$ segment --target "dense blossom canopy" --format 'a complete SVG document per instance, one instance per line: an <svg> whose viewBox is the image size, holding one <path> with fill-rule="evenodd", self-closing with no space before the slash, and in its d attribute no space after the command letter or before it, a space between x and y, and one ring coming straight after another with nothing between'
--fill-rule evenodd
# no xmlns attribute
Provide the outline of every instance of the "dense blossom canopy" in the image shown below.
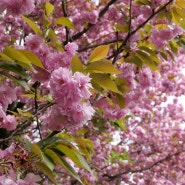
<svg viewBox="0 0 185 185"><path fill-rule="evenodd" d="M185 185L185 133L185 113L181 98L185 93L185 77L184 73L185 63L185 38L184 34L185 24L185 0L102 0L98 1L84 0L0 0L0 130L0 185L41 185L56 184L73 185L77 184L90 185L176 185Z"/></svg>

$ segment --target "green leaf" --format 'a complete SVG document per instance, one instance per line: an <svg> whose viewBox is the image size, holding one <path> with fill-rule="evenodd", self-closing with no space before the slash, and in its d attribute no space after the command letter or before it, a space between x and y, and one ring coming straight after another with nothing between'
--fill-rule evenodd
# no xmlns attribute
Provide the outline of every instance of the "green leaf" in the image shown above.
<svg viewBox="0 0 185 185"><path fill-rule="evenodd" d="M89 76L91 77L93 82L96 83L101 87L106 90L110 90L117 93L121 93L118 89L115 83L110 77L110 75L106 74L94 73Z"/></svg>
<svg viewBox="0 0 185 185"><path fill-rule="evenodd" d="M46 149L45 153L53 159L53 161L54 161L60 165L70 173L70 175L71 175L76 179L82 184L83 184L80 178L73 168L60 156L52 150L50 149Z"/></svg>
<svg viewBox="0 0 185 185"><path fill-rule="evenodd" d="M42 152L40 148L37 144L33 144L32 147L32 152L34 153L42 159L44 160L42 161L44 161L46 166L52 171L53 170L55 165L54 165L53 161L49 158Z"/></svg>
<svg viewBox="0 0 185 185"><path fill-rule="evenodd" d="M37 165L44 174L48 176L51 181L56 185L57 185L57 181L56 181L52 171L44 164L41 162L37 162Z"/></svg>
<svg viewBox="0 0 185 185"><path fill-rule="evenodd" d="M5 70L13 72L17 74L23 78L23 79L27 79L27 81L30 77L29 76L21 66L17 64L3 61L0 61L0 68L5 69Z"/></svg>
<svg viewBox="0 0 185 185"><path fill-rule="evenodd" d="M36 71L31 64L31 61L23 54L24 50L23 52L19 50L17 50L11 47L6 47L4 51L2 52L12 59L16 61L16 63L17 63L23 67L31 71L36 72Z"/></svg>
<svg viewBox="0 0 185 185"><path fill-rule="evenodd" d="M14 62L14 60L6 55L7 54L1 53L0 54L0 61L5 61Z"/></svg>
<svg viewBox="0 0 185 185"><path fill-rule="evenodd" d="M119 119L121 120L116 120L116 122L115 122L122 130L126 132L127 130L126 124L124 119Z"/></svg>
<svg viewBox="0 0 185 185"><path fill-rule="evenodd" d="M136 0L136 4L141 5L146 5L151 6L151 2L147 0Z"/></svg>
<svg viewBox="0 0 185 185"><path fill-rule="evenodd" d="M17 50L24 55L29 61L31 63L38 67L39 67L43 69L45 69L40 59L33 53L27 50Z"/></svg>
<svg viewBox="0 0 185 185"><path fill-rule="evenodd" d="M43 153L42 152L42 157L44 162L51 171L53 171L53 170L55 166L54 162L52 161L54 160L49 157L51 156L48 156Z"/></svg>
<svg viewBox="0 0 185 185"><path fill-rule="evenodd" d="M40 148L37 144L33 143L35 144L32 144L32 152L34 153L41 158L42 158L42 152Z"/></svg>
<svg viewBox="0 0 185 185"><path fill-rule="evenodd" d="M75 28L73 24L69 18L65 17L59 17L61 18L56 18L54 23L60 25L67 27L74 30Z"/></svg>
<svg viewBox="0 0 185 185"><path fill-rule="evenodd" d="M91 170L89 166L86 162L82 155L80 155L80 153L76 150L66 147L68 146L63 145L59 144L61 145L57 145L56 148L57 149L63 153L68 157L77 165L80 167L82 167L89 171L90 173L91 171Z"/></svg>
<svg viewBox="0 0 185 185"><path fill-rule="evenodd" d="M33 21L26 17L22 15L23 20L25 21L36 34L42 34L42 33L38 26L37 27L37 23L36 25Z"/></svg>
<svg viewBox="0 0 185 185"><path fill-rule="evenodd" d="M46 1L45 8L46 14L47 16L51 15L52 11L53 13L54 7L51 3L47 2Z"/></svg>
<svg viewBox="0 0 185 185"><path fill-rule="evenodd" d="M120 107L121 108L125 108L125 106L126 104L124 99L123 96L117 93L116 92L116 97L118 104Z"/></svg>
<svg viewBox="0 0 185 185"><path fill-rule="evenodd" d="M86 139L82 137L80 138L81 137L76 137L75 140L78 145L78 147L81 153L82 152L90 161L91 157L91 154L94 153L94 144L88 139Z"/></svg>
<svg viewBox="0 0 185 185"><path fill-rule="evenodd" d="M157 63L154 61L152 59L148 54L142 51L138 50L135 52L135 53L138 58L144 63L148 66L153 70L155 71L158 70Z"/></svg>
<svg viewBox="0 0 185 185"><path fill-rule="evenodd" d="M80 60L78 56L76 55L72 58L71 62L71 66L72 70L73 73L78 72L76 71L83 72L84 71L83 66L83 65Z"/></svg>
<svg viewBox="0 0 185 185"><path fill-rule="evenodd" d="M134 55L132 55L127 58L126 59L127 64L128 63L132 63L136 64L139 69L142 69L143 63L141 59Z"/></svg>
<svg viewBox="0 0 185 185"><path fill-rule="evenodd" d="M46 33L46 37L51 40L55 41L55 43L58 42L59 42L59 41L55 32L54 33L54 29L53 31L50 27L50 29L47 29Z"/></svg>
<svg viewBox="0 0 185 185"><path fill-rule="evenodd" d="M24 62L22 63L30 64L30 62L27 57L18 50L15 49L11 47L6 47L4 51L2 52L5 54L9 57L17 61Z"/></svg>
<svg viewBox="0 0 185 185"><path fill-rule="evenodd" d="M148 54L152 60L156 62L157 64L161 64L161 62L156 53L156 52L149 48L144 46L140 46L139 49L142 50Z"/></svg>
<svg viewBox="0 0 185 185"><path fill-rule="evenodd" d="M63 158L61 158L62 161L65 167L70 173L73 177L77 179L82 185L84 185L84 184L81 180L77 173L75 171L73 167Z"/></svg>
<svg viewBox="0 0 185 185"><path fill-rule="evenodd" d="M42 140L37 143L39 147L43 150L47 148L50 148L56 146L58 144L62 144L70 147L73 148L74 146L69 142L65 139L60 137L51 137L47 138L43 140Z"/></svg>
<svg viewBox="0 0 185 185"><path fill-rule="evenodd" d="M102 61L98 61L91 63L88 65L87 66L86 70L91 73L91 72L100 73L105 73L116 74L120 74L120 71L114 67L114 65L108 60L104 60Z"/></svg>
<svg viewBox="0 0 185 185"><path fill-rule="evenodd" d="M167 58L166 54L162 51L161 50L160 54L164 60L167 60Z"/></svg>
<svg viewBox="0 0 185 185"><path fill-rule="evenodd" d="M115 26L116 30L120 31L124 33L128 32L129 28L129 26L128 25L124 25L124 26L120 24L116 24Z"/></svg>
<svg viewBox="0 0 185 185"><path fill-rule="evenodd" d="M172 17L175 24L181 24L179 23L185 20L185 13L181 8L173 7L171 13L172 11Z"/></svg>
<svg viewBox="0 0 185 185"><path fill-rule="evenodd" d="M92 53L90 54L89 61L90 62L94 62L102 59L106 57L108 53L109 49L110 46L108 45L102 45L97 47L92 51Z"/></svg>

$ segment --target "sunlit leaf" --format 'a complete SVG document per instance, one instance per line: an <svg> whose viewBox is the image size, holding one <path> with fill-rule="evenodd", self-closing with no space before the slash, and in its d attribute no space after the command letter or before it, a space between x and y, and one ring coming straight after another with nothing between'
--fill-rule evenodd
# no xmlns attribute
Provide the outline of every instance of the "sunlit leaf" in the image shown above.
<svg viewBox="0 0 185 185"><path fill-rule="evenodd" d="M78 145L79 150L80 148L80 152L82 152L90 161L91 157L91 154L95 153L94 152L94 144L88 139L86 139L82 137L80 137L82 138L78 137L76 138L75 139L75 140Z"/></svg>
<svg viewBox="0 0 185 185"><path fill-rule="evenodd" d="M104 73L116 74L120 74L120 71L114 67L114 65L108 60L103 60L101 61L97 61L89 64L86 69L88 73L89 72Z"/></svg>
<svg viewBox="0 0 185 185"><path fill-rule="evenodd" d="M36 34L41 34L42 33L38 26L36 25L38 24L36 24L30 19L22 15L23 20L25 21Z"/></svg>
<svg viewBox="0 0 185 185"><path fill-rule="evenodd" d="M151 68L151 69L155 71L156 70L158 70L157 63L154 61L152 59L148 54L140 50L138 50L135 52L137 57L145 64Z"/></svg>
<svg viewBox="0 0 185 185"><path fill-rule="evenodd" d="M120 92L117 87L115 83L110 77L108 74L93 73L93 74L90 75L91 79L92 77L92 81L93 81L99 85L101 87L106 90L110 90L117 93L121 93Z"/></svg>
<svg viewBox="0 0 185 185"><path fill-rule="evenodd" d="M53 170L55 165L54 165L53 161L42 152L40 148L37 144L33 144L32 147L32 152L34 153L42 159L47 167L51 170Z"/></svg>
<svg viewBox="0 0 185 185"><path fill-rule="evenodd" d="M38 169L39 167L41 171L47 176L48 176L49 179L56 185L57 185L57 182L53 173L46 165L41 162L37 162Z"/></svg>
<svg viewBox="0 0 185 185"><path fill-rule="evenodd" d="M181 8L185 8L185 1L183 0L176 0L175 2L175 6L177 6Z"/></svg>
<svg viewBox="0 0 185 185"><path fill-rule="evenodd" d="M70 164L67 164L69 163L65 161L67 160L65 160L60 156L52 150L50 149L46 149L45 153L53 159L53 161L54 161L58 164L60 165L65 169L76 179L82 184L83 184L80 178L73 168L72 168Z"/></svg>
<svg viewBox="0 0 185 185"><path fill-rule="evenodd" d="M32 144L32 152L41 158L42 158L42 152L40 148L37 144L33 143L35 144Z"/></svg>
<svg viewBox="0 0 185 185"><path fill-rule="evenodd" d="M82 155L80 155L80 153L76 150L66 147L68 146L62 145L57 145L56 148L57 149L63 153L68 157L77 165L80 167L82 167L89 171L90 173L91 171L89 165L88 165Z"/></svg>
<svg viewBox="0 0 185 185"><path fill-rule="evenodd" d="M80 60L78 56L76 55L72 58L71 63L71 68L73 73L78 72L76 71L83 72L83 65Z"/></svg>
<svg viewBox="0 0 185 185"><path fill-rule="evenodd" d="M103 59L107 56L109 49L110 46L108 45L102 45L97 47L92 51L92 52L89 58L89 62L93 62Z"/></svg>
<svg viewBox="0 0 185 185"><path fill-rule="evenodd" d="M155 51L149 48L144 46L140 46L139 49L144 51L149 54L150 58L157 63L160 64L161 62L157 55L157 53L155 53Z"/></svg>
<svg viewBox="0 0 185 185"><path fill-rule="evenodd" d="M30 64L30 62L27 57L18 50L15 49L11 47L6 47L4 51L2 52L5 54L9 57L17 61L24 62L22 63Z"/></svg>
<svg viewBox="0 0 185 185"><path fill-rule="evenodd" d="M5 61L14 62L14 60L6 55L7 54L1 53L0 54L0 61Z"/></svg>
<svg viewBox="0 0 185 185"><path fill-rule="evenodd" d="M124 26L120 24L116 24L115 26L116 30L120 31L124 33L125 33L129 30L129 26L128 25L124 25Z"/></svg>
<svg viewBox="0 0 185 185"><path fill-rule="evenodd" d="M116 122L115 122L122 130L126 132L127 130L126 124L124 119L119 119L121 120L116 120Z"/></svg>
<svg viewBox="0 0 185 185"><path fill-rule="evenodd" d="M38 56L33 53L27 50L17 50L24 55L30 62L31 63L38 67L45 69L44 68L44 67L41 61L38 57L36 57Z"/></svg>
<svg viewBox="0 0 185 185"><path fill-rule="evenodd" d="M55 19L55 24L61 25L67 27L71 29L75 29L73 24L69 18L65 17L60 17Z"/></svg>
<svg viewBox="0 0 185 185"><path fill-rule="evenodd" d="M151 6L151 2L147 0L136 0L136 4L141 5L147 5Z"/></svg>
<svg viewBox="0 0 185 185"><path fill-rule="evenodd" d="M50 3L47 1L45 5L45 7L46 15L49 16L53 11L54 10L54 6Z"/></svg>

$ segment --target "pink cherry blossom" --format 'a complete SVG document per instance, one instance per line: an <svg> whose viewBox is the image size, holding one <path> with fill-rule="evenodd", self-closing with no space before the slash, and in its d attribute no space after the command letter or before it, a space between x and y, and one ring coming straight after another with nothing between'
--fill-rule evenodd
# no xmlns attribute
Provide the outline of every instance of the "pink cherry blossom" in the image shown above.
<svg viewBox="0 0 185 185"><path fill-rule="evenodd" d="M24 14L28 14L32 12L35 6L34 5L34 0L2 0L0 4L4 7L3 8L7 10L8 14L17 15Z"/></svg>

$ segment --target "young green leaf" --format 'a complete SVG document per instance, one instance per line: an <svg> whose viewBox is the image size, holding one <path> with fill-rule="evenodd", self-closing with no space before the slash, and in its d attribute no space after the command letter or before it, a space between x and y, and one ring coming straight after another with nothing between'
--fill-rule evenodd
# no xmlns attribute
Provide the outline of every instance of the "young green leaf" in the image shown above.
<svg viewBox="0 0 185 185"><path fill-rule="evenodd" d="M20 51L15 49L11 47L6 47L4 51L2 52L5 54L9 57L17 61L19 61L23 63L30 64L31 63L25 55L20 52Z"/></svg>
<svg viewBox="0 0 185 185"><path fill-rule="evenodd" d="M76 55L72 58L71 62L71 66L73 74L74 73L78 71L81 72L83 72L83 65L80 60L78 56Z"/></svg>
<svg viewBox="0 0 185 185"><path fill-rule="evenodd" d="M54 23L60 25L67 27L74 30L75 28L73 24L69 18L65 17L58 17L60 18L56 18Z"/></svg>
<svg viewBox="0 0 185 185"><path fill-rule="evenodd" d="M0 61L5 61L14 62L14 60L6 55L7 54L1 53L0 54Z"/></svg>
<svg viewBox="0 0 185 185"><path fill-rule="evenodd" d="M91 172L91 170L89 166L86 162L82 155L76 150L74 149L72 149L64 145L59 144L59 145L56 146L56 150L57 149L62 152L68 157L77 165L80 167L84 168L90 172Z"/></svg>
<svg viewBox="0 0 185 185"><path fill-rule="evenodd" d="M158 70L157 64L150 56L150 55L145 52L141 51L142 50L137 50L135 53L138 58L145 64L151 68L151 69L155 71Z"/></svg>
<svg viewBox="0 0 185 185"><path fill-rule="evenodd" d="M96 83L101 87L106 90L110 90L117 93L121 93L118 89L115 82L111 79L109 75L107 74L94 73L89 76L93 79L91 80Z"/></svg>
<svg viewBox="0 0 185 185"><path fill-rule="evenodd" d="M47 16L51 15L52 11L53 13L54 7L51 3L47 2L46 1L45 8L46 14Z"/></svg>
<svg viewBox="0 0 185 185"><path fill-rule="evenodd" d="M38 57L36 57L38 56L33 53L27 50L17 50L24 55L30 62L31 63L38 67L45 69L44 68L44 67L41 61Z"/></svg>
<svg viewBox="0 0 185 185"><path fill-rule="evenodd" d="M49 149L46 149L45 153L53 159L53 161L54 161L60 165L69 172L71 176L72 176L76 179L82 184L83 184L80 178L73 168L62 158L64 157L62 157L57 153L53 150Z"/></svg>
<svg viewBox="0 0 185 185"><path fill-rule="evenodd" d="M96 47L92 52L89 58L89 62L94 62L102 59L106 57L108 53L109 49L110 46L108 45L103 45Z"/></svg>
<svg viewBox="0 0 185 185"><path fill-rule="evenodd" d="M47 167L52 171L53 170L55 166L52 160L50 159L52 158L50 158L43 153L40 148L37 144L33 144L32 147L32 152L34 153L42 159Z"/></svg>
<svg viewBox="0 0 185 185"><path fill-rule="evenodd" d="M22 15L22 18L30 27L36 34L42 34L42 32L41 31L37 25L38 24L36 24L30 19Z"/></svg>
<svg viewBox="0 0 185 185"><path fill-rule="evenodd" d="M56 185L57 185L57 182L53 173L45 164L41 162L37 162L38 169L39 167L41 171L47 176L48 176L49 179Z"/></svg>
<svg viewBox="0 0 185 185"><path fill-rule="evenodd" d="M114 65L108 60L105 60L101 61L97 61L89 64L86 69L88 71L86 72L94 73L92 72L99 73L105 73L116 74L120 74L120 71L114 67Z"/></svg>

